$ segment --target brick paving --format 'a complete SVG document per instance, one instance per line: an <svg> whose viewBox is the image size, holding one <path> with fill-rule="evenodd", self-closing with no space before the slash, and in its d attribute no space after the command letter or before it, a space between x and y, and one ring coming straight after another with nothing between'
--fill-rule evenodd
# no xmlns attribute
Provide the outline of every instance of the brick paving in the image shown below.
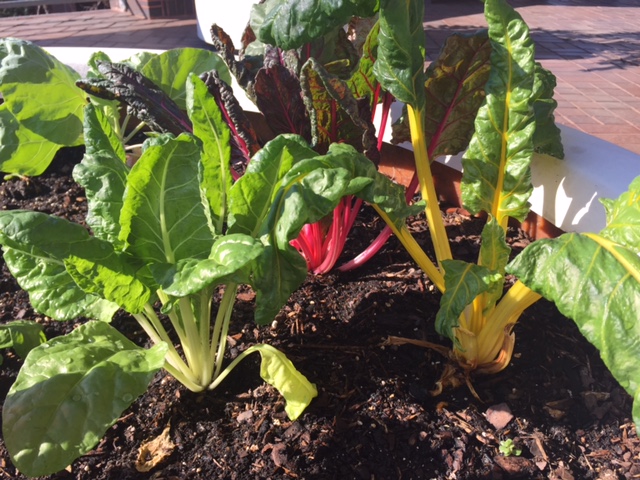
<svg viewBox="0 0 640 480"><path fill-rule="evenodd" d="M557 76L556 98L559 104L556 114L557 121L640 154L640 0L511 0L530 27L537 46L537 59ZM44 46L116 47L121 48L159 49L189 46L210 48L196 36L196 20L185 18L144 19L112 10L92 11L22 17L0 18L0 36L27 39ZM434 59L445 37L454 32L469 32L485 26L480 0L432 0L426 6L427 55Z"/></svg>
<svg viewBox="0 0 640 480"><path fill-rule="evenodd" d="M517 9L529 26L536 44L536 56L540 63L554 73L557 78L555 97L559 104L556 113L556 121L640 154L640 0L512 0L511 4ZM445 3L433 3L426 6L427 54L433 59L445 37L452 32L469 32L486 26L479 1L449 0Z"/></svg>

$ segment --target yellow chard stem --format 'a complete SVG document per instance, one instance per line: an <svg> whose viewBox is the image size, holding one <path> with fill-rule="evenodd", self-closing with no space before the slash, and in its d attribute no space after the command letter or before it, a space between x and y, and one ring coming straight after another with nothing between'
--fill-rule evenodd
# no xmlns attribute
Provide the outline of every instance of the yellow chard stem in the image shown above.
<svg viewBox="0 0 640 480"><path fill-rule="evenodd" d="M506 293L488 318L484 327L478 334L478 345L479 349L478 354L479 364L488 363L494 360L503 344L505 327L516 322L524 310L541 298L541 296L524 285L521 281L517 281Z"/></svg>
<svg viewBox="0 0 640 480"><path fill-rule="evenodd" d="M443 275L428 257L405 226L400 229L398 229L385 212L378 205L373 205L376 211L392 230L397 237L414 260L418 265L427 275L436 286L440 292L444 292L445 287Z"/></svg>
<svg viewBox="0 0 640 480"><path fill-rule="evenodd" d="M440 210L434 182L430 166L430 161L425 140L424 141L423 114L422 110L415 110L411 105L407 105L409 122L416 167L422 197L427 203L425 211L439 266L441 267L441 262L452 258L450 247Z"/></svg>

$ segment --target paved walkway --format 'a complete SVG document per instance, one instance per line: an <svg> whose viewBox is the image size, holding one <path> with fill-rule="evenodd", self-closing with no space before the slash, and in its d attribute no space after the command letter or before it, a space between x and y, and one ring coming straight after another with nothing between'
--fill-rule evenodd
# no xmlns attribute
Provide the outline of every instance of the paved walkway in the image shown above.
<svg viewBox="0 0 640 480"><path fill-rule="evenodd" d="M537 58L558 77L556 97L559 103L556 120L640 154L640 0L511 0L530 27L537 45ZM145 49L160 49L189 46L207 47L196 35L196 21L192 19L169 19L145 20L123 13L106 10L25 17L0 18L0 36L28 39L43 46L130 47ZM426 7L427 54L433 59L444 39L453 32L470 32L485 25L480 0L432 0Z"/></svg>

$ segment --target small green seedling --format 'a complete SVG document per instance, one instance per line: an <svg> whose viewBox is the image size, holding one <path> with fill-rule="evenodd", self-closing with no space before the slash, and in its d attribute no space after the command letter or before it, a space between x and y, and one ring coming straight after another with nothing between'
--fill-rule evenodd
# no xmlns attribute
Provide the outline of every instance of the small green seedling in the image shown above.
<svg viewBox="0 0 640 480"><path fill-rule="evenodd" d="M521 456L522 450L518 448L515 444L512 439L507 439L500 442L499 446L499 450L501 454L507 457L512 456Z"/></svg>

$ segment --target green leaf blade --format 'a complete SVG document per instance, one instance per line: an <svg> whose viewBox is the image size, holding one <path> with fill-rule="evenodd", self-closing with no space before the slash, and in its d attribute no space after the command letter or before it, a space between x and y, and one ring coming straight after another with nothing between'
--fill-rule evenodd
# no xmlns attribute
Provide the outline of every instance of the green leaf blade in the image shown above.
<svg viewBox="0 0 640 480"><path fill-rule="evenodd" d="M223 59L217 54L207 50L195 48L179 48L170 50L149 58L142 68L140 72L161 88L182 110L186 110L186 84L190 74L198 75L215 69L221 77L227 84L231 84L231 75Z"/></svg>
<svg viewBox="0 0 640 480"><path fill-rule="evenodd" d="M554 90L556 85L556 79L554 75L540 64L536 62L535 72L534 89L533 93L535 100L533 105L536 124L536 130L533 138L535 151L539 153L550 155L560 159L564 158L564 149L561 139L561 131L555 123L555 119L554 112L557 106L557 102L553 97Z"/></svg>
<svg viewBox="0 0 640 480"><path fill-rule="evenodd" d="M423 111L425 106L425 96L424 87L425 37L423 25L424 2L417 0L381 0L380 5L380 30L378 36L378 58L374 66L374 72L382 87L391 93L400 101L412 106L416 111Z"/></svg>
<svg viewBox="0 0 640 480"><path fill-rule="evenodd" d="M187 107L193 126L193 134L203 142L202 167L202 178L201 185L205 192L212 214L212 221L216 228L216 233L221 234L226 215L229 191L232 185L231 162L232 153L231 142L232 134L215 99L210 93L204 82L195 75L190 75L187 87Z"/></svg>
<svg viewBox="0 0 640 480"><path fill-rule="evenodd" d="M251 25L257 37L261 42L277 46L285 50L295 49L320 37L338 27L345 25L352 16L368 17L373 15L377 9L377 0L352 1L348 0L288 0L284 1L274 0L269 0L260 5L254 5L251 16Z"/></svg>
<svg viewBox="0 0 640 480"><path fill-rule="evenodd" d="M204 260L191 260L166 269L159 265L152 269L158 282L166 294L178 297L184 297L201 291L206 287L229 283L250 283L254 267L254 263L263 252L264 246L260 241L243 234L230 234L218 238L213 245L210 257Z"/></svg>
<svg viewBox="0 0 640 480"><path fill-rule="evenodd" d="M46 341L42 325L33 321L25 320L16 320L0 325L0 348L13 348L20 357L24 359L31 350Z"/></svg>
<svg viewBox="0 0 640 480"><path fill-rule="evenodd" d="M637 320L637 313L640 308L640 259L634 251L614 243L600 235L565 234L555 239L536 241L525 249L508 267L508 271L515 274L526 286L555 303L561 313L575 321L582 334L599 350L601 358L624 389L636 399L640 394L640 377L637 366L637 360L640 356L640 324ZM634 416L634 421L640 425L640 417ZM634 415L637 411L637 403L634 403Z"/></svg>
<svg viewBox="0 0 640 480"><path fill-rule="evenodd" d="M79 456L91 450L126 408L145 390L152 377L163 365L167 346L162 344L147 350L139 348L107 324L100 322L89 322L68 335L56 338L32 350L7 396L3 410L3 435L14 464L28 476L37 476L54 473L63 469Z"/></svg>
<svg viewBox="0 0 640 480"><path fill-rule="evenodd" d="M175 139L170 136L162 136L152 141L129 174L123 207L120 217L121 229L119 238L127 245L126 250L143 261L154 263L174 263L187 258L207 258L213 241L213 236L205 207L203 203L198 177L200 153L200 148L194 138L187 135L182 135Z"/></svg>
<svg viewBox="0 0 640 480"><path fill-rule="evenodd" d="M606 199L602 199L602 202L605 207L607 219L607 225L600 233L602 236L633 250L640 255L640 177L636 177L631 183L627 192L623 193L617 200Z"/></svg>
<svg viewBox="0 0 640 480"><path fill-rule="evenodd" d="M296 135L281 135L266 144L249 164L246 173L231 187L229 200L230 228L230 233L244 233L255 237L261 229L269 213L269 209L272 204L282 179L290 170L296 161L317 156L316 152L312 150L303 138Z"/></svg>
<svg viewBox="0 0 640 480"><path fill-rule="evenodd" d="M28 292L33 308L57 320L69 320L83 316L109 322L117 309L117 305L93 295L88 294L79 288L64 266L64 259L74 251L83 253L108 251L109 247L96 238L90 237L87 231L81 226L59 218L36 212L20 211L0 212L0 241L4 249L4 258L8 268L24 290Z"/></svg>
<svg viewBox="0 0 640 480"><path fill-rule="evenodd" d="M533 190L530 178L530 164L533 153L533 137L535 130L535 122L531 107L535 64L534 59L534 47L527 26L518 13L503 0L486 0L485 5L485 15L489 24L489 35L494 50L491 55L492 69L485 88L487 93L486 102L479 110L475 123L476 131L463 158L462 196L465 207L474 214L483 211L490 213L505 228L509 216L523 221L529 210L528 200Z"/></svg>
<svg viewBox="0 0 640 480"><path fill-rule="evenodd" d="M120 141L110 134L111 130L105 117L101 110L89 104L85 110L85 128L86 152L81 163L75 166L73 172L73 177L85 190L88 206L86 221L95 236L101 239L106 240L119 247L121 243L118 239L120 228L119 219L123 204L123 198L129 169L125 162L124 150Z"/></svg>
<svg viewBox="0 0 640 480"><path fill-rule="evenodd" d="M477 296L490 290L502 279L502 275L489 269L489 268L458 260L446 260L442 262L445 270L445 289L436 318L436 331L442 335L446 336L455 342L455 329L459 327L459 317L465 309Z"/></svg>
<svg viewBox="0 0 640 480"><path fill-rule="evenodd" d="M0 40L0 78L1 92L5 100L0 109L0 170L7 172L25 175L39 175L48 167L58 149L63 146L73 146L82 144L82 122L83 108L86 103L83 93L74 84L79 75L72 69L63 64L47 53L40 47L28 41L6 38Z"/></svg>

